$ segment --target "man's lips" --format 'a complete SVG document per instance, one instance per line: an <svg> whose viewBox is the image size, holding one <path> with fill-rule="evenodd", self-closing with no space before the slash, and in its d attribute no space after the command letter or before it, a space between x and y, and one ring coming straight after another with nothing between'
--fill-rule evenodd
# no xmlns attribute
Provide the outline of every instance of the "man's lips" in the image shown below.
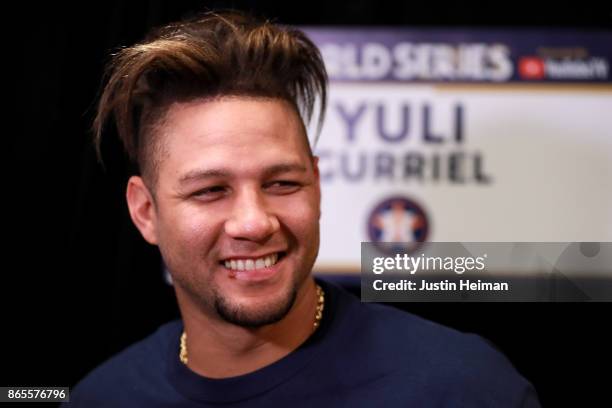
<svg viewBox="0 0 612 408"><path fill-rule="evenodd" d="M250 256L246 257L242 256L233 257L224 259L220 263L229 273L229 278L245 281L262 281L270 278L277 274L280 269L279 265L285 257L286 253L283 251L270 253L263 256L256 257Z"/></svg>
<svg viewBox="0 0 612 408"><path fill-rule="evenodd" d="M220 262L228 273L229 278L241 281L254 282L259 282L267 280L277 275L281 268L283 260L285 256L285 252L274 252L259 258L251 257L228 258Z"/></svg>

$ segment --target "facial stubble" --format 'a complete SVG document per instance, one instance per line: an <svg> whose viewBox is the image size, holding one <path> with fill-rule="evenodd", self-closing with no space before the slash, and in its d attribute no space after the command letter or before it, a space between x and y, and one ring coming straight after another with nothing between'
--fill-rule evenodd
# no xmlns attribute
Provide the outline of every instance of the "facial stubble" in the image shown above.
<svg viewBox="0 0 612 408"><path fill-rule="evenodd" d="M217 313L222 319L229 323L246 328L259 328L263 326L279 322L287 315L293 306L297 297L298 288L296 282L292 282L292 286L289 289L288 293L284 293L282 297L273 303L261 305L260 307L254 308L232 302L228 297L224 296L217 291L214 294L214 306Z"/></svg>
<svg viewBox="0 0 612 408"><path fill-rule="evenodd" d="M245 328L258 328L281 321L289 313L296 301L299 290L309 274L299 274L292 278L289 287L273 299L266 297L257 304L243 304L233 299L231 294L225 293L216 285L210 281L203 286L203 282L199 282L190 279L186 280L175 276L175 284L182 288L206 314L213 313L226 322Z"/></svg>

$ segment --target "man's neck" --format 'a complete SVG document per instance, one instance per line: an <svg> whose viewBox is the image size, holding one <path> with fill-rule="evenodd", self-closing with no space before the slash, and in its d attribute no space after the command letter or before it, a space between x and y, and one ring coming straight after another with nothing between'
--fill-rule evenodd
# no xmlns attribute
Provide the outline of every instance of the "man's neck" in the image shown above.
<svg viewBox="0 0 612 408"><path fill-rule="evenodd" d="M212 319L201 313L192 313L188 312L195 309L182 307L184 325L187 335L188 367L200 375L211 378L224 378L247 374L281 359L297 348L312 334L315 313L317 304L316 287L313 279L309 278L299 290L294 304L286 316L279 322L256 329L245 328L216 319Z"/></svg>

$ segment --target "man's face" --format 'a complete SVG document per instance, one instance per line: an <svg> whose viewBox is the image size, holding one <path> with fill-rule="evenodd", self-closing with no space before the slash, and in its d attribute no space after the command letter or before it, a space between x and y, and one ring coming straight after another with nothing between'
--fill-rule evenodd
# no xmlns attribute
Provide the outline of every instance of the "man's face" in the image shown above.
<svg viewBox="0 0 612 408"><path fill-rule="evenodd" d="M153 220L155 240L173 277L179 298L183 295L202 310L232 323L247 327L257 327L282 319L293 305L296 295L308 277L317 255L319 243L320 190L316 160L310 155L299 116L286 102L277 99L228 97L223 99L174 104L168 111L162 136L165 154L160 164Z"/></svg>

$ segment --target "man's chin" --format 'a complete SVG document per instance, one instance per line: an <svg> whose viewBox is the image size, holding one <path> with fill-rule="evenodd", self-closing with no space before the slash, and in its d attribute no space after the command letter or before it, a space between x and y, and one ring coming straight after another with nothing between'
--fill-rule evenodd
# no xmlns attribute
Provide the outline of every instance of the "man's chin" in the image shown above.
<svg viewBox="0 0 612 408"><path fill-rule="evenodd" d="M250 328L258 328L281 321L289 313L295 302L297 295L297 289L293 287L281 297L264 303L256 304L248 304L236 302L226 296L220 294L216 294L215 299L215 308L218 315L227 322L241 327Z"/></svg>

